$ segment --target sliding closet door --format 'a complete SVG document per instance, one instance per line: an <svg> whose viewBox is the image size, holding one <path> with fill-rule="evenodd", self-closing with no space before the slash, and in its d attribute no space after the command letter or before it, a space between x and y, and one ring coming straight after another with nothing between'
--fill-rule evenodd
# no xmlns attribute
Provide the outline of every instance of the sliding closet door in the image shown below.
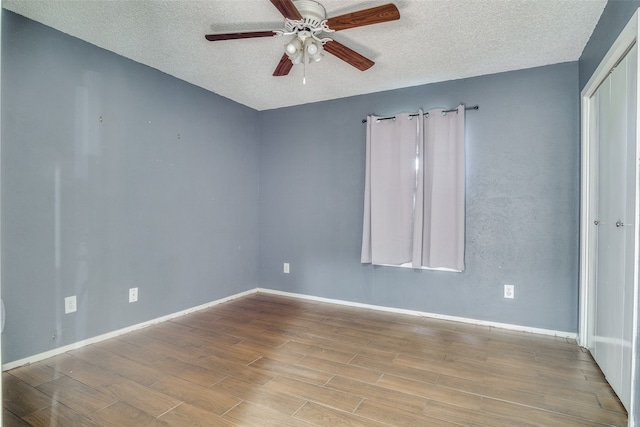
<svg viewBox="0 0 640 427"><path fill-rule="evenodd" d="M625 175L623 179L626 185L624 200L624 230L623 235L625 251L624 282L624 299L622 308L624 315L621 374L622 378L621 398L627 409L631 404L632 371L631 367L633 355L632 348L634 330L633 326L634 316L634 288L636 259L638 255L636 248L638 231L635 227L635 219L638 214L636 210L637 204L638 177L637 170L637 114L638 50L636 44L626 57L624 66L626 70L624 88L622 84L614 86L618 92L623 91L627 100L626 117L626 142Z"/></svg>
<svg viewBox="0 0 640 427"><path fill-rule="evenodd" d="M594 133L597 138L598 156L597 220L593 223L596 227L596 274L594 310L595 317L592 344L592 353L612 387L618 394L625 407L629 408L630 403L631 353L633 314L633 296L635 243L635 197L636 185L635 146L637 49L635 45L600 86L593 98L596 116Z"/></svg>

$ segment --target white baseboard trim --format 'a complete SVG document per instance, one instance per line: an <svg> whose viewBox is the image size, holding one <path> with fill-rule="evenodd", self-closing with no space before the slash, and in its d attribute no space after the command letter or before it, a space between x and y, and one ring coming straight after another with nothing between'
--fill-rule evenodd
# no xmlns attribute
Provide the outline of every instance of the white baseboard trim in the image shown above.
<svg viewBox="0 0 640 427"><path fill-rule="evenodd" d="M127 327L103 334L60 347L22 359L7 363L2 365L2 371L5 371L40 361L73 350L109 339L156 324L160 323L217 305L226 302L248 295L258 292L258 287L250 290L246 291L197 306L147 321Z"/></svg>
<svg viewBox="0 0 640 427"><path fill-rule="evenodd" d="M577 339L577 333L550 330L503 323L485 321L467 318L396 308L360 303L295 293L262 288L255 288L246 291L174 313L110 332L47 351L2 365L2 371L5 371L40 361L60 354L144 328L198 311L254 293L264 293L314 301L368 309L386 312L452 321L475 325L486 326L522 332L573 339Z"/></svg>
<svg viewBox="0 0 640 427"><path fill-rule="evenodd" d="M265 293L315 301L369 309L387 312L444 320L476 325L493 327L503 329L549 336L554 336L571 339L577 339L577 333L544 329L511 324L502 323L438 314L419 311L381 306L347 301L314 296L262 288L258 288L257 292Z"/></svg>

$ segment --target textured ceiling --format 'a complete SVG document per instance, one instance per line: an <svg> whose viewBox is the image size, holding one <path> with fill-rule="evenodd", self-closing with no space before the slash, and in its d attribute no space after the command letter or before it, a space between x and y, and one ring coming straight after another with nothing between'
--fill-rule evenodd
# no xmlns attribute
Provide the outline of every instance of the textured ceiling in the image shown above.
<svg viewBox="0 0 640 427"><path fill-rule="evenodd" d="M320 62L308 65L306 86L302 84L302 65L296 65L286 77L272 77L289 38L263 38L209 42L204 39L206 33L282 29L285 20L268 0L2 0L4 8L256 109L263 110L449 80L578 60L606 4L606 0L393 0L400 12L401 20L335 32L331 37L376 62L371 69L361 72L328 53ZM385 4L390 0L321 0L329 17Z"/></svg>

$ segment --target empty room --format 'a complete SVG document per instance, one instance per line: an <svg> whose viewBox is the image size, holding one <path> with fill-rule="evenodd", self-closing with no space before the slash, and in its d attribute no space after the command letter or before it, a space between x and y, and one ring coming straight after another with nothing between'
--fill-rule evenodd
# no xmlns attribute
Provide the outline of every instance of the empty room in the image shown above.
<svg viewBox="0 0 640 427"><path fill-rule="evenodd" d="M346 2L335 0L2 0L0 75L0 293L3 426L640 426L639 341L640 163L638 159L638 0L361 0Z"/></svg>

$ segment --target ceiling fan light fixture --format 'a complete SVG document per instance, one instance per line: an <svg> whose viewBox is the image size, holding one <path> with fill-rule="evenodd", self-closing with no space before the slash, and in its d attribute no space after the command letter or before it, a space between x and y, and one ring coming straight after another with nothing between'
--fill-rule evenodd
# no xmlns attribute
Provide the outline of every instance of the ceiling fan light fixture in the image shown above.
<svg viewBox="0 0 640 427"><path fill-rule="evenodd" d="M299 55L291 56L289 57L290 61L295 65L299 64L303 62L304 55L301 53L297 54Z"/></svg>
<svg viewBox="0 0 640 427"><path fill-rule="evenodd" d="M299 38L295 38L285 46L286 53L291 57L292 56L296 56L296 54L300 53L302 49L302 43Z"/></svg>
<svg viewBox="0 0 640 427"><path fill-rule="evenodd" d="M307 53L311 56L312 56L316 55L319 51L319 47L314 43L309 43L306 48Z"/></svg>
<svg viewBox="0 0 640 427"><path fill-rule="evenodd" d="M322 54L323 49L322 47L322 43L317 41L313 39L306 39L305 42L305 53L310 62L316 62L320 61L323 55Z"/></svg>
<svg viewBox="0 0 640 427"><path fill-rule="evenodd" d="M304 64L306 73L306 64L320 61L325 50L340 59L361 71L365 71L374 65L373 61L335 40L325 36L336 31L392 21L399 19L400 15L397 7L391 3L344 14L327 19L325 8L315 0L270 0L285 20L283 29L279 30L221 33L221 34L205 34L206 41L215 41L280 36L294 36L292 41L284 45L284 52L272 76L283 76L288 75L294 64Z"/></svg>

